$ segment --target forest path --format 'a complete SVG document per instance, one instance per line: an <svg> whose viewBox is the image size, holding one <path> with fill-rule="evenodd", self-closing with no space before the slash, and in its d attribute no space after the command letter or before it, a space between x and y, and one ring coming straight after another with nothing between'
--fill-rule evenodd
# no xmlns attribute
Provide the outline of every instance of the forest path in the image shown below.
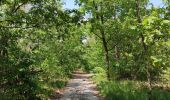
<svg viewBox="0 0 170 100"><path fill-rule="evenodd" d="M99 100L99 97L97 96L99 93L96 88L96 85L92 82L94 81L90 80L90 77L92 77L92 74L90 74L83 72L79 70L77 71L75 71L72 76L74 77L70 80L69 81L67 85L63 91L62 95L60 99L55 99L55 98L51 100Z"/></svg>

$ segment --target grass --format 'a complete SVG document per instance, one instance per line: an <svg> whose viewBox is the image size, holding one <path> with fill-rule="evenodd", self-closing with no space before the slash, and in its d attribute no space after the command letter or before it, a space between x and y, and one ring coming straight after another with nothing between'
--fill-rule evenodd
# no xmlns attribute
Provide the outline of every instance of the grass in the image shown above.
<svg viewBox="0 0 170 100"><path fill-rule="evenodd" d="M147 94L148 90L144 84L145 83L137 81L123 80L107 81L106 79L106 75L102 73L96 73L93 77L92 79L96 82L100 91L101 95L105 97L106 100L147 100ZM152 92L153 100L170 100L170 92L163 90L162 90L158 88L153 88Z"/></svg>
<svg viewBox="0 0 170 100"><path fill-rule="evenodd" d="M49 99L53 93L56 89L60 89L65 87L67 80L55 80L48 82L44 83L44 82L40 84L39 83L39 87L41 87L39 91L38 97L40 97L42 99Z"/></svg>

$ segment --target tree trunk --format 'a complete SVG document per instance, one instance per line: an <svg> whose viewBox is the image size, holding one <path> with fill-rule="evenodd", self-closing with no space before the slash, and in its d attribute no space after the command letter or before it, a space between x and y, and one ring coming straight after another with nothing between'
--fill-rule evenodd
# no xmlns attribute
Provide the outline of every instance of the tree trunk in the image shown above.
<svg viewBox="0 0 170 100"><path fill-rule="evenodd" d="M100 32L102 37L101 37L103 45L103 46L105 53L105 58L107 65L107 78L110 82L111 79L110 74L110 66L109 55L109 51L107 45L106 37L104 29L105 28L101 25L104 25L104 18L102 12L102 1L100 7L101 5L101 12L100 10L101 15L100 13L101 27Z"/></svg>
<svg viewBox="0 0 170 100"><path fill-rule="evenodd" d="M105 52L105 57L107 65L107 78L110 82L111 77L110 76L110 66L109 55L109 51L107 45L106 39L104 31L101 30L102 38L103 47Z"/></svg>
<svg viewBox="0 0 170 100"><path fill-rule="evenodd" d="M150 69L150 65L148 64L148 60L146 56L148 55L147 51L148 52L146 43L144 42L145 38L146 37L144 37L142 32L140 32L140 35L142 44L144 51L143 55L144 53L144 58L146 62L145 61L146 65L147 78L148 86L148 90L149 88L148 95L148 100L152 100L152 83ZM140 26L142 22L140 14L140 0L137 0L136 3L136 7L137 13L136 11L137 20Z"/></svg>
<svg viewBox="0 0 170 100"><path fill-rule="evenodd" d="M110 67L109 54L109 50L108 50L106 38L105 33L103 26L104 22L104 18L102 12L102 2L99 4L101 4L100 7L101 7L100 11L100 15L99 16L97 12L95 16L96 18L96 19L100 21L101 27L99 30L100 30L101 37L100 35L99 37L96 33L95 35L96 35L101 39L104 51L105 57L105 61L107 65L107 78L110 82ZM93 4L95 11L96 11L100 10L98 9L99 5L96 4L94 0L93 3Z"/></svg>
<svg viewBox="0 0 170 100"><path fill-rule="evenodd" d="M2 36L2 37L0 41L1 46L0 47L0 57L2 60L3 61L8 58L8 53L7 49L8 45L8 38L5 34L3 35Z"/></svg>
<svg viewBox="0 0 170 100"><path fill-rule="evenodd" d="M120 56L119 57L119 52L118 47L119 46L115 45L115 51L114 49L115 53L115 57L116 61L118 61Z"/></svg>

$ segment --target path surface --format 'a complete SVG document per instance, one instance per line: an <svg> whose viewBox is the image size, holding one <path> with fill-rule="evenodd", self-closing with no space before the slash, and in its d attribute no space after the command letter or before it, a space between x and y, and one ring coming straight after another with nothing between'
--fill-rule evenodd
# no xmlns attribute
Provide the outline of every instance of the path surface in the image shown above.
<svg viewBox="0 0 170 100"><path fill-rule="evenodd" d="M76 71L73 75L73 79L70 80L67 85L63 92L63 94L61 98L59 99L51 99L54 100L99 100L98 96L97 96L99 92L96 90L96 86L90 79L90 78L92 75L93 74L88 74L81 71Z"/></svg>

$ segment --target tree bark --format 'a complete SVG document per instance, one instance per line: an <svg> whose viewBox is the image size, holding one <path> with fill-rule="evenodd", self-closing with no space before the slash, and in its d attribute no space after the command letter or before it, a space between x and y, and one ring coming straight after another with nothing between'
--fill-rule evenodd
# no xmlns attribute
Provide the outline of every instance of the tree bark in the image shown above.
<svg viewBox="0 0 170 100"><path fill-rule="evenodd" d="M115 45L115 51L114 49L115 53L115 57L116 61L118 61L120 56L119 57L119 52L118 47L119 46Z"/></svg>
<svg viewBox="0 0 170 100"><path fill-rule="evenodd" d="M143 51L145 62L146 60L146 71L147 75L148 89L149 89L148 94L148 100L152 100L152 83L151 79L150 66L148 63L149 63L146 57L148 53L146 52L148 52L146 43L144 42L145 38L142 32L140 32L141 41L144 51ZM136 14L137 20L140 26L141 26L142 22L140 14L140 0L137 0L136 3Z"/></svg>
<svg viewBox="0 0 170 100"><path fill-rule="evenodd" d="M96 12L95 12L96 14L95 13L95 18L100 21L101 27L99 30L100 30L100 34L101 36L94 34L97 36L101 39L104 51L105 56L105 60L107 67L107 78L110 82L111 77L110 76L110 66L109 55L109 51L108 47L105 33L103 25L104 25L104 18L102 12L102 1L100 4L101 9L100 10L100 16L97 12L99 9L98 10L99 5L96 4L94 0L93 2L93 5Z"/></svg>
<svg viewBox="0 0 170 100"><path fill-rule="evenodd" d="M101 30L102 40L103 46L105 53L105 57L107 65L107 78L110 82L111 77L110 76L110 66L109 55L109 51L107 45L105 34L103 30Z"/></svg>
<svg viewBox="0 0 170 100"><path fill-rule="evenodd" d="M101 6L100 18L102 27L101 27L100 31L102 38L101 36L102 40L103 46L105 53L105 58L107 65L107 78L110 82L111 79L110 74L110 66L109 55L109 51L106 38L104 29L103 24L104 26L104 18L102 12L102 1L100 6Z"/></svg>

